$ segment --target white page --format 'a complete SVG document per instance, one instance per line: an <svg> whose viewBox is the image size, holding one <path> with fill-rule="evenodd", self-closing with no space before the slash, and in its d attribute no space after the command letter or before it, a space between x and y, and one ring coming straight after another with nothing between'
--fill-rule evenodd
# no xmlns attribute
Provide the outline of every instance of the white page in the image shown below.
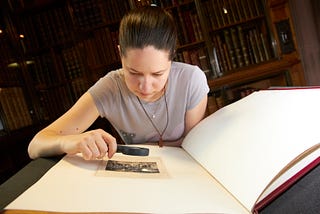
<svg viewBox="0 0 320 214"><path fill-rule="evenodd" d="M169 178L161 179L152 179L150 178L142 179L123 177L124 178L95 176L100 161L84 161L80 156L67 156L51 169L36 183L14 201L5 208L8 209L18 209L52 211L61 212L124 212L147 213L249 213L236 201L213 179L211 175L198 164L181 148L150 146L150 157L160 157L169 174Z"/></svg>
<svg viewBox="0 0 320 214"><path fill-rule="evenodd" d="M219 110L204 120L192 130L186 137L183 143L183 148L187 151L215 177L220 182L242 202L248 209L252 209L257 199L267 185L287 164L301 153L310 147L320 142L320 133L319 129L320 113L320 89L301 89L297 90L276 90L256 92L234 103Z"/></svg>

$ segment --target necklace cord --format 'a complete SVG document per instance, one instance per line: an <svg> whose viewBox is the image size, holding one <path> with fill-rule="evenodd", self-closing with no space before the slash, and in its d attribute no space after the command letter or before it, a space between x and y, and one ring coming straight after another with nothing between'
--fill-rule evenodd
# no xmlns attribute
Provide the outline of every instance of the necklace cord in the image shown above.
<svg viewBox="0 0 320 214"><path fill-rule="evenodd" d="M152 125L159 135L159 141L158 143L159 147L163 147L163 141L162 137L166 130L168 126L169 118L168 107L166 95L166 91L164 91L164 95L166 110L166 125L162 132L159 131L159 130L150 117L142 103L140 99L136 96L138 100L138 101L142 108L145 114L151 123Z"/></svg>

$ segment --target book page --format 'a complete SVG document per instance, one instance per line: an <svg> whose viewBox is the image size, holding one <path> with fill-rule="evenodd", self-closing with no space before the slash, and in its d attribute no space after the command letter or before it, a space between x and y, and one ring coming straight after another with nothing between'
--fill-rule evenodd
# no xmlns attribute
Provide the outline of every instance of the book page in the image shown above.
<svg viewBox="0 0 320 214"><path fill-rule="evenodd" d="M278 173L293 160L306 150L320 142L320 134L318 126L320 119L320 89L299 89L297 90L270 90L256 92L234 103L219 110L202 121L186 136L182 146L189 153L205 168L231 193L249 210L253 208L255 202L263 191Z"/></svg>
<svg viewBox="0 0 320 214"><path fill-rule="evenodd" d="M99 212L143 213L250 213L244 208L205 170L187 153L182 148L150 146L142 146L150 148L149 156L142 157L126 156L117 153L111 160L118 161L122 161L120 167L124 164L128 164L128 170L121 170L120 175L115 175L116 171L112 171L111 175L101 174L101 166L106 167L106 160L84 161L80 155L66 156L45 174L42 178L6 207L6 210L34 210L60 212L79 212L83 213L88 212L94 213ZM140 167L139 163L151 162L159 162L164 165L159 167L150 166L153 169L165 170L168 176L153 177L133 176L134 170L139 172L146 167L150 168L149 164ZM128 174L122 175L127 172Z"/></svg>

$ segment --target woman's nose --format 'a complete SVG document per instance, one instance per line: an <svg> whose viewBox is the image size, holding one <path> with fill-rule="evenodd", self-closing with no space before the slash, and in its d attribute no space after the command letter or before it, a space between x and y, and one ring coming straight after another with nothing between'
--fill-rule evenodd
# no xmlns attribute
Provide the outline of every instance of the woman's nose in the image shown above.
<svg viewBox="0 0 320 214"><path fill-rule="evenodd" d="M145 76L141 77L141 78L139 82L139 89L142 91L140 92L146 93L150 92L150 90L152 86L152 81L150 77Z"/></svg>

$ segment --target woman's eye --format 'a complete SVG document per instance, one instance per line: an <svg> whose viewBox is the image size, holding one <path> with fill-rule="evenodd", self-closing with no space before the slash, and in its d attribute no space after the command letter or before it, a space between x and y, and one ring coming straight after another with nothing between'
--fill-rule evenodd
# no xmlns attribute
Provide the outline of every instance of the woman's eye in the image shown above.
<svg viewBox="0 0 320 214"><path fill-rule="evenodd" d="M135 75L136 76L140 74L135 72L134 72L130 72L131 75Z"/></svg>
<svg viewBox="0 0 320 214"><path fill-rule="evenodd" d="M162 73L154 73L153 76L162 76L164 74Z"/></svg>

